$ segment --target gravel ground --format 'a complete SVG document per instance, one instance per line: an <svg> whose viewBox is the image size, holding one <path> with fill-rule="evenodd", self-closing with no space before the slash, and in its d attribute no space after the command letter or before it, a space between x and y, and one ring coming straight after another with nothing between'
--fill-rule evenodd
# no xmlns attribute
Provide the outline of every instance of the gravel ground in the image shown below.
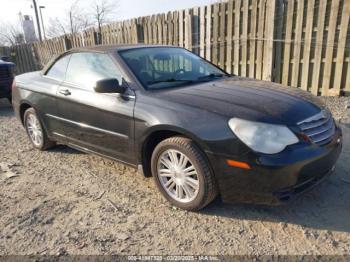
<svg viewBox="0 0 350 262"><path fill-rule="evenodd" d="M327 106L331 111L335 119L340 120L340 122L345 123L350 123L350 97L321 97L321 99L325 102Z"/></svg>
<svg viewBox="0 0 350 262"><path fill-rule="evenodd" d="M33 149L28 140L24 130L14 117L12 109L4 99L0 101L0 212L0 255L25 254L140 254L146 255L185 254L205 254L209 255L226 254L248 254L252 255L273 254L350 254L350 175L349 171L350 153L350 112L345 112L345 105L350 102L349 98L330 98L324 99L338 119L342 116L345 143L343 152L336 168L336 174L315 189L303 195L288 206L280 207L268 207L248 205L225 204L217 200L203 211L196 213L178 210L165 201L157 191L152 179L142 177L133 170L121 164L92 155L84 154L64 146L59 146L47 152L40 152Z"/></svg>

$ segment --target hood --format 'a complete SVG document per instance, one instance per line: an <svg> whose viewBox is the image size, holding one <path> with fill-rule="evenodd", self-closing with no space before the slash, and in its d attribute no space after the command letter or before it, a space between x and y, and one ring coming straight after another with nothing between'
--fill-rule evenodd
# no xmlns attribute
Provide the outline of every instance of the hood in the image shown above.
<svg viewBox="0 0 350 262"><path fill-rule="evenodd" d="M4 61L0 59L0 66L11 66L11 67L15 66L15 64L11 62Z"/></svg>
<svg viewBox="0 0 350 262"><path fill-rule="evenodd" d="M153 95L163 100L201 109L207 111L225 116L229 118L236 117L254 121L258 121L270 123L294 125L303 120L318 113L321 109L325 108L324 104L316 97L307 92L295 88L287 87L275 83L238 77L232 77L181 88L177 88L154 92Z"/></svg>

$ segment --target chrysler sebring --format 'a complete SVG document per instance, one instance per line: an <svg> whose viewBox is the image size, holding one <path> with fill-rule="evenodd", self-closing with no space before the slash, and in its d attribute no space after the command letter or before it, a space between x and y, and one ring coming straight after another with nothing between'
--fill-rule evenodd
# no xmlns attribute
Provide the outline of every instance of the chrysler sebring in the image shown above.
<svg viewBox="0 0 350 262"><path fill-rule="evenodd" d="M142 175L154 177L155 183L164 197L174 205L187 210L198 210L206 206L219 194L223 201L249 202L268 204L281 204L289 201L299 194L311 188L332 173L342 146L342 135L339 127L328 110L318 98L296 88L285 87L278 84L231 75L200 57L182 48L166 46L125 45L121 46L102 46L70 50L53 59L42 71L28 73L17 76L13 85L13 105L17 116L23 125L33 146L40 150L45 150L60 142L78 150L114 159L137 168Z"/></svg>

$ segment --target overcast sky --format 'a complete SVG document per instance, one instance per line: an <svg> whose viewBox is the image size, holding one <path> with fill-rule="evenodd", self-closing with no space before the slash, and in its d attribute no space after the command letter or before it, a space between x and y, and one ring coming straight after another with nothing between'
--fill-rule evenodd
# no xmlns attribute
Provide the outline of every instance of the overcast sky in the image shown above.
<svg viewBox="0 0 350 262"><path fill-rule="evenodd" d="M119 20L135 17L157 13L161 13L167 11L181 9L208 4L214 2L214 0L116 0L119 4L118 16ZM12 23L18 21L18 14L20 11L23 15L28 14L34 17L34 11L31 7L33 0L1 0L1 9L0 22L10 22ZM75 0L37 0L38 5L43 5L46 7L43 11L44 23L48 24L49 18L62 17L65 12L68 8ZM87 0L81 0L83 4Z"/></svg>

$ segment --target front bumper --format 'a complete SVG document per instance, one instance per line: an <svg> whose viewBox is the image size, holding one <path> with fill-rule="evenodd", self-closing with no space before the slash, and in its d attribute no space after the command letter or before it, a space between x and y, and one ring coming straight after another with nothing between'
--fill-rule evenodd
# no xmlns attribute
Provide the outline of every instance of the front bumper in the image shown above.
<svg viewBox="0 0 350 262"><path fill-rule="evenodd" d="M250 152L239 158L234 160L246 162L252 167L248 170L230 166L226 162L227 156L207 152L208 157L214 170L222 200L225 202L239 202L263 204L277 205L282 204L291 200L301 193L311 188L319 183L327 177L333 172L335 164L340 154L342 146L342 132L338 127L331 142L324 146L300 144L289 147L279 154L269 155Z"/></svg>

